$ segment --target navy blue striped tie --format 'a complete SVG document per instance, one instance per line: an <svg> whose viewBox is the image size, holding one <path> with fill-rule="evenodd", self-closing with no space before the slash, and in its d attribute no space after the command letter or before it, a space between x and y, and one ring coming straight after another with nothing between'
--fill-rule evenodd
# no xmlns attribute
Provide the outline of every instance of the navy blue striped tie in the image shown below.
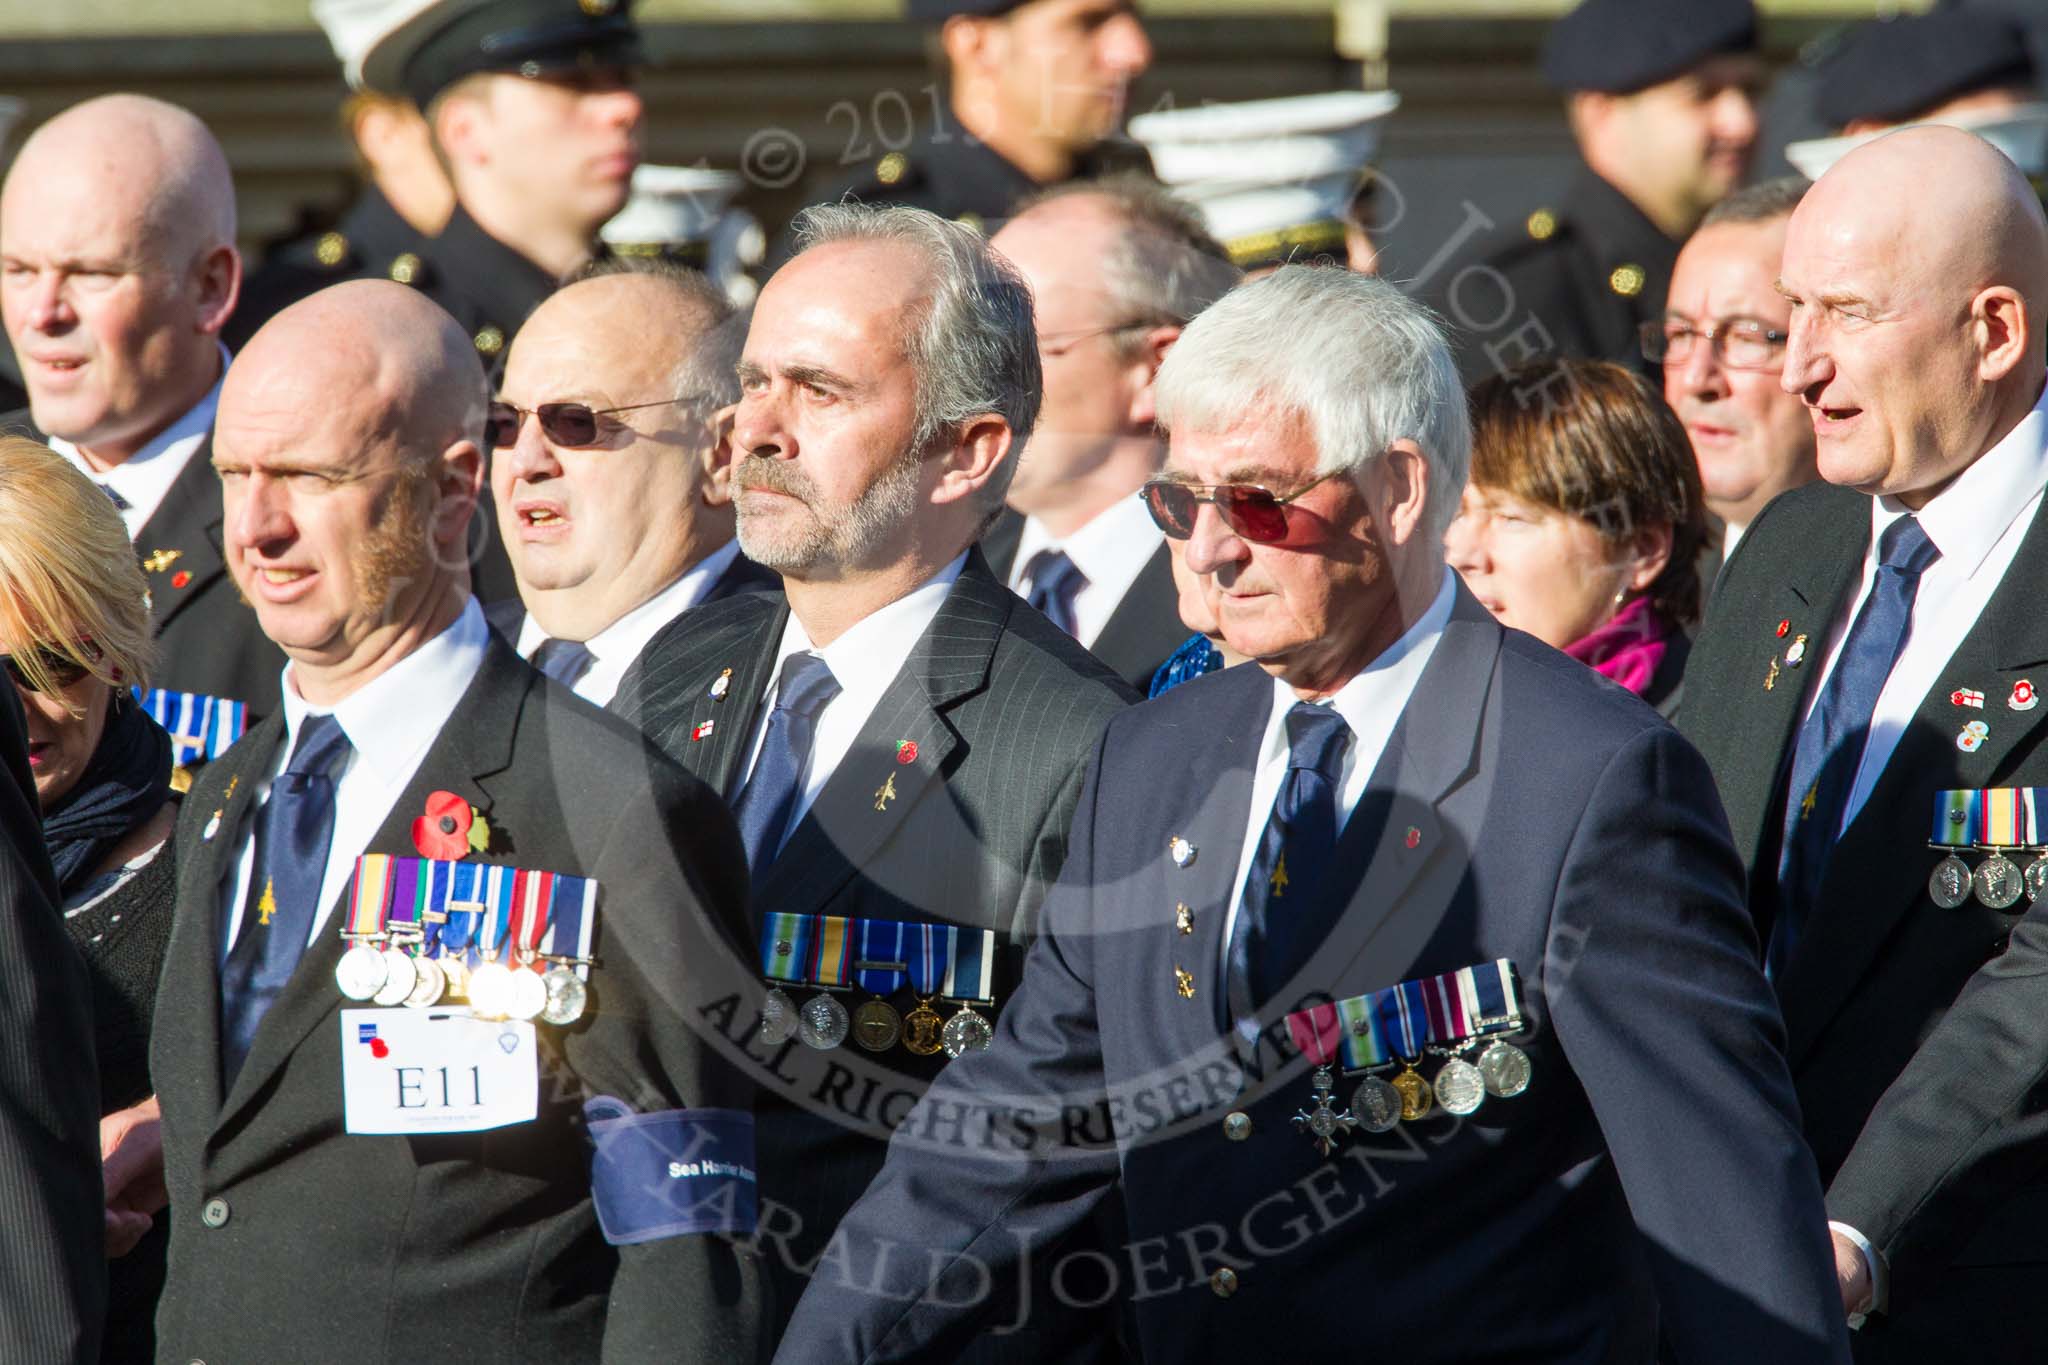
<svg viewBox="0 0 2048 1365"><path fill-rule="evenodd" d="M1025 600L1071 637L1077 635L1074 601L1077 593L1088 581L1063 550L1045 550L1035 554L1026 569L1030 587Z"/></svg>
<svg viewBox="0 0 2048 1365"><path fill-rule="evenodd" d="M788 831L790 817L806 780L818 716L842 688L823 658L811 653L796 653L784 660L775 702L751 776L733 806L752 875L757 883L771 865Z"/></svg>

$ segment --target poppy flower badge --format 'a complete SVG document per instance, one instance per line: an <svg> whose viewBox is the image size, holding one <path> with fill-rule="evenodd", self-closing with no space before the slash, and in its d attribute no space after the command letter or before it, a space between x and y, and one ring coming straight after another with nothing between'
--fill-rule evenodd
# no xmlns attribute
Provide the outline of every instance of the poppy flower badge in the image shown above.
<svg viewBox="0 0 2048 1365"><path fill-rule="evenodd" d="M438 790L427 796L424 814L412 822L412 837L416 848L423 857L440 860L459 860L472 852L481 853L490 851L491 827L484 814L453 792Z"/></svg>

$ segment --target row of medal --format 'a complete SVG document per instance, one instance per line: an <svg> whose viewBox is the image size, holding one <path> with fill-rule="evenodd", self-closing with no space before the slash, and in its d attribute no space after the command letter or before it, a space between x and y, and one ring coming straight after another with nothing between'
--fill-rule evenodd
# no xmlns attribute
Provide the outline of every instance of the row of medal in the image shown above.
<svg viewBox="0 0 2048 1365"><path fill-rule="evenodd" d="M240 738L248 726L247 704L205 695L162 689L131 689L138 703L173 739L173 766L218 758Z"/></svg>
<svg viewBox="0 0 2048 1365"><path fill-rule="evenodd" d="M760 944L762 970L770 985L761 1006L760 1037L776 1046L794 1037L816 1049L835 1049L849 1038L865 1050L882 1054L900 1044L911 1053L928 1057L943 1051L952 1058L990 1046L993 1024L972 1005L991 1005L995 933L951 925L772 913L764 918ZM868 995L851 1012L837 996L856 986ZM821 989L799 1006L784 987L808 985ZM916 1007L903 1014L888 999L907 990ZM959 1007L948 1019L931 1006L936 999Z"/></svg>
<svg viewBox="0 0 2048 1365"><path fill-rule="evenodd" d="M1985 907L2003 912L2024 899L2033 904L2048 888L2048 856L2038 856L2023 870L2001 850L2024 849L2048 855L2048 788L1949 789L1936 794L1931 846L1947 851L1929 877L1928 896L1943 909L1959 908L1974 894ZM1956 850L1975 849L1990 853L1973 871Z"/></svg>
<svg viewBox="0 0 2048 1365"><path fill-rule="evenodd" d="M367 853L359 858L351 881L343 939L351 944L336 967L336 983L345 997L378 1005L426 1008L445 1003L466 1003L476 1018L534 1020L560 1026L573 1023L585 1013L599 883L584 877L473 863Z"/></svg>
<svg viewBox="0 0 2048 1365"><path fill-rule="evenodd" d="M1312 1104L1292 1120L1327 1157L1337 1140L1359 1127L1377 1135L1425 1118L1438 1107L1459 1117L1476 1112L1488 1097L1510 1099L1526 1091L1533 1073L1529 1055L1504 1036L1523 1030L1515 968L1508 958L1412 981L1290 1014L1286 1019L1293 1043L1314 1063ZM1346 1108L1332 1102L1338 1059L1346 1076L1361 1076ZM1426 1055L1441 1058L1432 1084L1417 1068Z"/></svg>

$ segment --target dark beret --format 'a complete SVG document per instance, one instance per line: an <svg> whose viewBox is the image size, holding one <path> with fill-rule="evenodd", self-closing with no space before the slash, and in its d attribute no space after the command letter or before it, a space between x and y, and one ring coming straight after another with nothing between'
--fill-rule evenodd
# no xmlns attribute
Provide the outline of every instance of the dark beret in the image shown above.
<svg viewBox="0 0 2048 1365"><path fill-rule="evenodd" d="M912 21L923 23L940 23L954 16L983 17L997 17L1019 7L1028 0L906 0L907 16Z"/></svg>
<svg viewBox="0 0 2048 1365"><path fill-rule="evenodd" d="M1754 51L1757 39L1757 17L1752 0L1586 0L1553 24L1545 41L1542 70L1551 87L1563 91L1635 92L1681 75L1714 55Z"/></svg>
<svg viewBox="0 0 2048 1365"><path fill-rule="evenodd" d="M1888 123L1903 121L1966 93L2000 85L2033 85L2036 72L2022 29L2005 17L1976 10L1942 9L1919 15L1869 22L1854 30L1840 48L1818 68L1816 86L1816 113L1829 127L1838 129L1865 119Z"/></svg>
<svg viewBox="0 0 2048 1365"><path fill-rule="evenodd" d="M447 0L429 7L376 42L363 58L363 83L370 89L408 96L423 108L442 90L465 77L489 71L533 76L586 67L635 65L644 60L637 29L631 17L632 0Z"/></svg>

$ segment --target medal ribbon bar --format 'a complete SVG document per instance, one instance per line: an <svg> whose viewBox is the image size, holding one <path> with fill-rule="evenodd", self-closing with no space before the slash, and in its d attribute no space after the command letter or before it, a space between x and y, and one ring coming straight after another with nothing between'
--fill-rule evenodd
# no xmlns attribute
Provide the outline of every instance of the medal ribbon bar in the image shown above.
<svg viewBox="0 0 2048 1365"><path fill-rule="evenodd" d="M908 932L909 952L907 961L911 989L916 995L928 997L940 993L954 957L956 939L960 931L952 924L908 923L903 926Z"/></svg>
<svg viewBox="0 0 2048 1365"><path fill-rule="evenodd" d="M1288 1015L1290 1034L1309 1055L1316 1055L1301 1041L1323 1027L1336 1028L1346 1070L1367 1070L1419 1054L1427 1043L1452 1044L1521 1026L1518 986L1511 960L1502 959L1404 983Z"/></svg>
<svg viewBox="0 0 2048 1365"><path fill-rule="evenodd" d="M784 913L770 913L765 917L760 942L761 965L764 976L773 980L802 983L807 980L811 938L814 931L815 917Z"/></svg>
<svg viewBox="0 0 2048 1365"><path fill-rule="evenodd" d="M1327 1004L1289 1014L1286 1019L1290 1037L1300 1051L1307 1056L1319 1067L1328 1066L1336 1054L1341 1036L1347 1060L1351 1054L1351 1034L1340 1014L1340 1004Z"/></svg>
<svg viewBox="0 0 2048 1365"><path fill-rule="evenodd" d="M859 952L855 967L856 981L860 987L878 997L887 997L902 986L908 974L908 964L905 958L905 932L908 926L901 922L868 920L856 921Z"/></svg>
<svg viewBox="0 0 2048 1365"><path fill-rule="evenodd" d="M2011 788L1994 788L1983 791L1984 828L1983 833L1983 844L1993 847L2014 847L2020 844L2023 834L2021 818L2022 811L2018 790Z"/></svg>
<svg viewBox="0 0 2048 1365"><path fill-rule="evenodd" d="M526 963L532 960L545 933L551 916L553 889L557 874L520 869L515 872L511 928L515 960Z"/></svg>
<svg viewBox="0 0 2048 1365"><path fill-rule="evenodd" d="M587 981L600 883L593 879L569 874L554 874L549 929L539 948L543 957L568 958L579 978Z"/></svg>
<svg viewBox="0 0 2048 1365"><path fill-rule="evenodd" d="M949 999L992 1004L992 976L994 955L994 931L985 929L977 931L963 928L956 933L954 949L941 993Z"/></svg>
<svg viewBox="0 0 2048 1365"><path fill-rule="evenodd" d="M477 935L479 921L485 912L480 903L478 884L484 869L475 864L457 862L450 865L450 890L448 899L443 905L448 920L441 929L440 942L450 955L467 960L470 948Z"/></svg>
<svg viewBox="0 0 2048 1365"><path fill-rule="evenodd" d="M1931 842L1934 846L1952 848L1971 846L1982 842L1983 816L1983 794L1982 790L1952 789L1936 793Z"/></svg>
<svg viewBox="0 0 2048 1365"><path fill-rule="evenodd" d="M385 916L390 894L392 856L383 854L367 854L359 856L351 884L344 936L359 939L381 938L384 933Z"/></svg>
<svg viewBox="0 0 2048 1365"><path fill-rule="evenodd" d="M855 922L842 917L818 917L810 983L826 987L845 987L848 983L851 967L851 949L854 937L851 930Z"/></svg>

